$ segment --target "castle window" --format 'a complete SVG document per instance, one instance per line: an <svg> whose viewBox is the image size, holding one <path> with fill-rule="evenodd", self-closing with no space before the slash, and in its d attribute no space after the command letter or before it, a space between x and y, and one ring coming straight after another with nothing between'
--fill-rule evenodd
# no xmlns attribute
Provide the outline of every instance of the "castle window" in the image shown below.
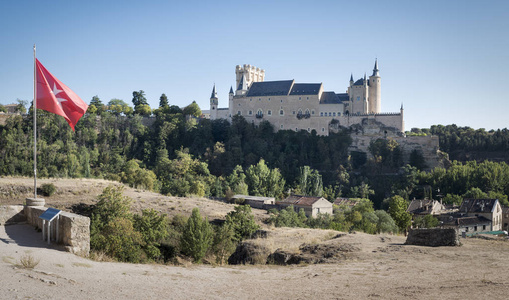
<svg viewBox="0 0 509 300"><path fill-rule="evenodd" d="M283 102L282 98L281 101L280 99L281 103Z"/></svg>
<svg viewBox="0 0 509 300"><path fill-rule="evenodd" d="M311 113L313 116L315 114L315 110L312 110Z"/></svg>
<svg viewBox="0 0 509 300"><path fill-rule="evenodd" d="M333 112L333 116L336 116L336 112Z"/></svg>
<svg viewBox="0 0 509 300"><path fill-rule="evenodd" d="M241 106L240 102L238 105L239 106Z"/></svg>
<svg viewBox="0 0 509 300"><path fill-rule="evenodd" d="M310 132L311 131L310 128L307 128L307 131Z"/></svg>
<svg viewBox="0 0 509 300"><path fill-rule="evenodd" d="M293 111L293 115L297 114L295 113L297 112Z"/></svg>
<svg viewBox="0 0 509 300"><path fill-rule="evenodd" d="M358 96L357 99L357 101L360 101L360 96Z"/></svg>
<svg viewBox="0 0 509 300"><path fill-rule="evenodd" d="M259 101L261 101L261 98L259 98Z"/></svg>
<svg viewBox="0 0 509 300"><path fill-rule="evenodd" d="M321 131L324 132L325 132L325 128L321 128Z"/></svg>
<svg viewBox="0 0 509 300"><path fill-rule="evenodd" d="M212 109L215 110L215 106L213 106Z"/></svg>
<svg viewBox="0 0 509 300"><path fill-rule="evenodd" d="M238 110L237 115L241 115L241 111L239 111Z"/></svg>
<svg viewBox="0 0 509 300"><path fill-rule="evenodd" d="M332 113L330 112L329 111L328 116L332 116Z"/></svg>
<svg viewBox="0 0 509 300"><path fill-rule="evenodd" d="M250 101L252 101L252 98L250 98Z"/></svg>
<svg viewBox="0 0 509 300"><path fill-rule="evenodd" d="M281 109L279 113L282 117L284 115L284 111Z"/></svg>
<svg viewBox="0 0 509 300"><path fill-rule="evenodd" d="M251 115L252 115L252 111L250 109L248 114Z"/></svg>
<svg viewBox="0 0 509 300"><path fill-rule="evenodd" d="M340 116L341 116L341 113L339 111L337 115Z"/></svg>
<svg viewBox="0 0 509 300"><path fill-rule="evenodd" d="M301 97L299 97L299 100L301 100Z"/></svg>
<svg viewBox="0 0 509 300"><path fill-rule="evenodd" d="M305 97L308 99L305 100L309 100L309 97Z"/></svg>
<svg viewBox="0 0 509 300"><path fill-rule="evenodd" d="M295 128L296 133L298 130L298 128Z"/></svg>
<svg viewBox="0 0 509 300"><path fill-rule="evenodd" d="M268 110L267 113L268 115L272 115L272 114L271 110Z"/></svg>
<svg viewBox="0 0 509 300"><path fill-rule="evenodd" d="M323 116L323 112L320 112L320 116Z"/></svg>
<svg viewBox="0 0 509 300"><path fill-rule="evenodd" d="M282 125L281 123L280 128L283 129L284 127L283 123Z"/></svg>
<svg viewBox="0 0 509 300"><path fill-rule="evenodd" d="M269 99L268 97L268 101L271 101L270 97Z"/></svg>

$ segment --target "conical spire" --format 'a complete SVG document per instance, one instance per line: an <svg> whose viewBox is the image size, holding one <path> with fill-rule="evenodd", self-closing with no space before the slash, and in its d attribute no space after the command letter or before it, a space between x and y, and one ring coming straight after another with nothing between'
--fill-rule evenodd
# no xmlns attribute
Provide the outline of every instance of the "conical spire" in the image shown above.
<svg viewBox="0 0 509 300"><path fill-rule="evenodd" d="M353 79L353 73L351 73L350 82L351 82L355 81Z"/></svg>
<svg viewBox="0 0 509 300"><path fill-rule="evenodd" d="M230 94L234 94L234 92L232 86L231 87L229 93Z"/></svg>
<svg viewBox="0 0 509 300"><path fill-rule="evenodd" d="M243 72L238 88L236 89L239 90L247 90L247 86L245 76Z"/></svg>
<svg viewBox="0 0 509 300"><path fill-rule="evenodd" d="M377 59L375 59L375 63L373 71L373 75L371 76L379 76L379 71L378 66Z"/></svg>
<svg viewBox="0 0 509 300"><path fill-rule="evenodd" d="M215 84L214 83L213 89L211 94L211 98L217 98L217 96Z"/></svg>

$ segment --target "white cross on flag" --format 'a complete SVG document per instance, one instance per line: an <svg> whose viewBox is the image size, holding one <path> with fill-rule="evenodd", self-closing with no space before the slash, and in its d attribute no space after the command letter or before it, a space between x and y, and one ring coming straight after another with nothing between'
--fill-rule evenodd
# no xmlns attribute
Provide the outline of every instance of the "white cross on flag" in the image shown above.
<svg viewBox="0 0 509 300"><path fill-rule="evenodd" d="M64 117L71 127L73 131L76 124L88 109L88 105L77 95L70 89L55 77L36 59L36 74L37 86L36 101L37 108L42 109L47 111Z"/></svg>

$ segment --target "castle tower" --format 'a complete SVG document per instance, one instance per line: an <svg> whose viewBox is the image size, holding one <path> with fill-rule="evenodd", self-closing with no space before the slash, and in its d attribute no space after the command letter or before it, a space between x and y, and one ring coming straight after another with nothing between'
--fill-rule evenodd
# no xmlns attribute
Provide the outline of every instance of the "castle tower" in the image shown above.
<svg viewBox="0 0 509 300"><path fill-rule="evenodd" d="M247 93L248 87L246 78L244 73L243 72L237 87L236 94L237 96L241 95L245 95Z"/></svg>
<svg viewBox="0 0 509 300"><path fill-rule="evenodd" d="M211 94L210 103L210 119L215 120L213 119L217 119L217 118L218 99L215 85L214 83L213 89Z"/></svg>
<svg viewBox="0 0 509 300"><path fill-rule="evenodd" d="M244 81L247 86L247 88L249 88L253 82L263 82L264 80L265 75L265 71L262 69L246 64L245 63L242 67L239 65L236 66L236 86L238 87L242 78L242 76L245 76Z"/></svg>
<svg viewBox="0 0 509 300"><path fill-rule="evenodd" d="M234 106L233 102L234 94L233 88L231 86L229 93L229 104L228 109L229 107L229 117L230 119L233 115L233 110Z"/></svg>
<svg viewBox="0 0 509 300"><path fill-rule="evenodd" d="M379 75L378 63L376 58L372 76L369 77L369 105L368 109L369 113L381 113L381 78Z"/></svg>

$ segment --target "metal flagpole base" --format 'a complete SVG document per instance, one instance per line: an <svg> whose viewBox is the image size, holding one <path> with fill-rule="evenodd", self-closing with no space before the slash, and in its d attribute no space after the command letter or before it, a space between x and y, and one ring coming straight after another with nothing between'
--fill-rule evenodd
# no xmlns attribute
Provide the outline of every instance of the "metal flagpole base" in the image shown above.
<svg viewBox="0 0 509 300"><path fill-rule="evenodd" d="M43 198L26 198L26 206L45 206L45 199Z"/></svg>

